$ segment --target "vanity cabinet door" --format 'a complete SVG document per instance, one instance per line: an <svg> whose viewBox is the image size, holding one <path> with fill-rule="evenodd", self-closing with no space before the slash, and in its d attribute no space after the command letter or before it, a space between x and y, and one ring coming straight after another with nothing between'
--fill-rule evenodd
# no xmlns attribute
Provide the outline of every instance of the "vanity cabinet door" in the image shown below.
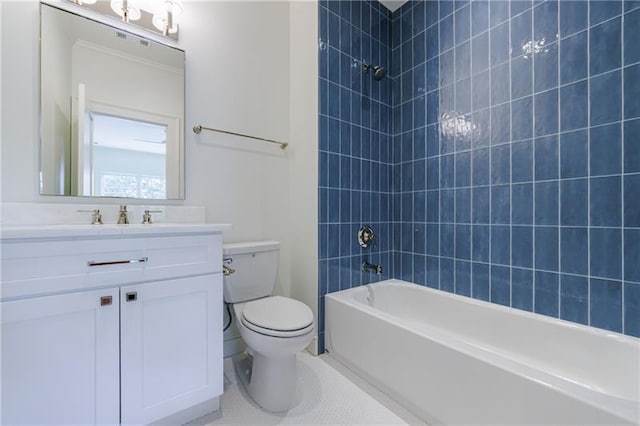
<svg viewBox="0 0 640 426"><path fill-rule="evenodd" d="M222 394L222 316L220 310L222 303L222 274L210 274L194 277L121 287L121 420L123 424L148 424L218 396Z"/></svg>
<svg viewBox="0 0 640 426"><path fill-rule="evenodd" d="M2 370L1 424L119 424L119 290L116 288L26 299L1 303L1 365Z"/></svg>

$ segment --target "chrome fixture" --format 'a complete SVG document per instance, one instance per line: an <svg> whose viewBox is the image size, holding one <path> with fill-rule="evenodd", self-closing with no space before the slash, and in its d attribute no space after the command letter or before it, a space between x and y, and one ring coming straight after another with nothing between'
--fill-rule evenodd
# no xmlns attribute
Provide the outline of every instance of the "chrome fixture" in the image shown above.
<svg viewBox="0 0 640 426"><path fill-rule="evenodd" d="M366 224L359 229L358 234L358 243L362 248L366 248L370 246L373 242L375 238L375 234L371 227Z"/></svg>
<svg viewBox="0 0 640 426"><path fill-rule="evenodd" d="M162 211L160 210L144 210L142 224L151 224L152 222L151 212L152 213L162 213Z"/></svg>
<svg viewBox="0 0 640 426"><path fill-rule="evenodd" d="M193 127L193 132L196 134L200 134L204 130L212 131L226 134L248 138L276 144L280 145L280 148L284 150L288 146L288 142L282 142L274 140L243 134L214 128L206 127L201 125L197 125Z"/></svg>
<svg viewBox="0 0 640 426"><path fill-rule="evenodd" d="M365 261L365 262L362 263L362 270L365 272L374 272L378 275L382 275L382 266L378 264L372 264Z"/></svg>
<svg viewBox="0 0 640 426"><path fill-rule="evenodd" d="M88 261L86 265L90 267L103 266L107 266L125 264L144 263L148 262L148 257L141 257L143 258L135 259L118 260L112 261Z"/></svg>
<svg viewBox="0 0 640 426"><path fill-rule="evenodd" d="M118 219L117 224L129 224L129 222L126 205L120 205L119 215Z"/></svg>
<svg viewBox="0 0 640 426"><path fill-rule="evenodd" d="M229 276L234 273L236 272L236 270L227 265L229 265L234 262L232 258L223 258L223 275L225 276Z"/></svg>
<svg viewBox="0 0 640 426"><path fill-rule="evenodd" d="M76 210L79 212L85 212L92 213L92 219L91 224L94 225L101 225L103 224L102 219L102 215L99 209L95 209L93 210Z"/></svg>
<svg viewBox="0 0 640 426"><path fill-rule="evenodd" d="M180 16L184 10L183 4L183 0L109 0L111 2L91 0L67 0L81 6L86 7L108 16L112 16L116 15L124 22L132 24L177 40L179 28L176 18Z"/></svg>
<svg viewBox="0 0 640 426"><path fill-rule="evenodd" d="M383 67L379 65L365 64L363 64L363 72L368 73L371 69L373 72L374 78L377 82L378 81L382 80L386 75L386 69Z"/></svg>

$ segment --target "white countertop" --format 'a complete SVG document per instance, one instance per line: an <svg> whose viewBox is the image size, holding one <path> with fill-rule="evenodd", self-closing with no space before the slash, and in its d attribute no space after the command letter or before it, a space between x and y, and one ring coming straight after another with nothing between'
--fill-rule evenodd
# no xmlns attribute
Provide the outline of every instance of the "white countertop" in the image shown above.
<svg viewBox="0 0 640 426"><path fill-rule="evenodd" d="M93 237L116 236L147 236L173 234L188 234L221 233L231 228L231 224L192 224L170 223L154 223L146 225L140 224L118 225L108 224L102 225L3 225L0 229L0 236L1 240L18 239L53 238Z"/></svg>

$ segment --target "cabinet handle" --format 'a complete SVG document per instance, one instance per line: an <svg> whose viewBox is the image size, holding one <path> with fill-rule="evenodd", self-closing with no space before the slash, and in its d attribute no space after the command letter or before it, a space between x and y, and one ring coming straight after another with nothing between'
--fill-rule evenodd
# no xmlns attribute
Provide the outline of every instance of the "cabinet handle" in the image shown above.
<svg viewBox="0 0 640 426"><path fill-rule="evenodd" d="M125 294L125 299L127 302L136 301L137 299L137 292L129 292Z"/></svg>
<svg viewBox="0 0 640 426"><path fill-rule="evenodd" d="M100 305L103 306L108 306L112 304L112 296L104 296L100 298Z"/></svg>
<svg viewBox="0 0 640 426"><path fill-rule="evenodd" d="M93 261L88 261L86 265L90 267L99 266L116 265L121 264L144 263L148 262L148 257L144 257L139 259L134 259L114 261L99 262Z"/></svg>

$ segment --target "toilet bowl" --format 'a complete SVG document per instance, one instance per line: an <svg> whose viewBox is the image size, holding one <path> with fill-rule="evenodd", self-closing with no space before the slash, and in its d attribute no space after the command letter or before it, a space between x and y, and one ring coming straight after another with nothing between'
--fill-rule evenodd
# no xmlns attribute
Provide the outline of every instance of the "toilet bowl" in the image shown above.
<svg viewBox="0 0 640 426"><path fill-rule="evenodd" d="M248 363L241 368L241 381L246 387L247 392L260 407L273 412L281 412L290 409L295 399L297 384L297 368L296 353L306 347L314 337L314 320L312 310L303 303L293 299L280 296L270 296L274 286L277 264L278 242L263 242L229 244L224 246L224 263L232 272L225 276L224 283L225 301L233 304L236 323L241 336L247 347Z"/></svg>

